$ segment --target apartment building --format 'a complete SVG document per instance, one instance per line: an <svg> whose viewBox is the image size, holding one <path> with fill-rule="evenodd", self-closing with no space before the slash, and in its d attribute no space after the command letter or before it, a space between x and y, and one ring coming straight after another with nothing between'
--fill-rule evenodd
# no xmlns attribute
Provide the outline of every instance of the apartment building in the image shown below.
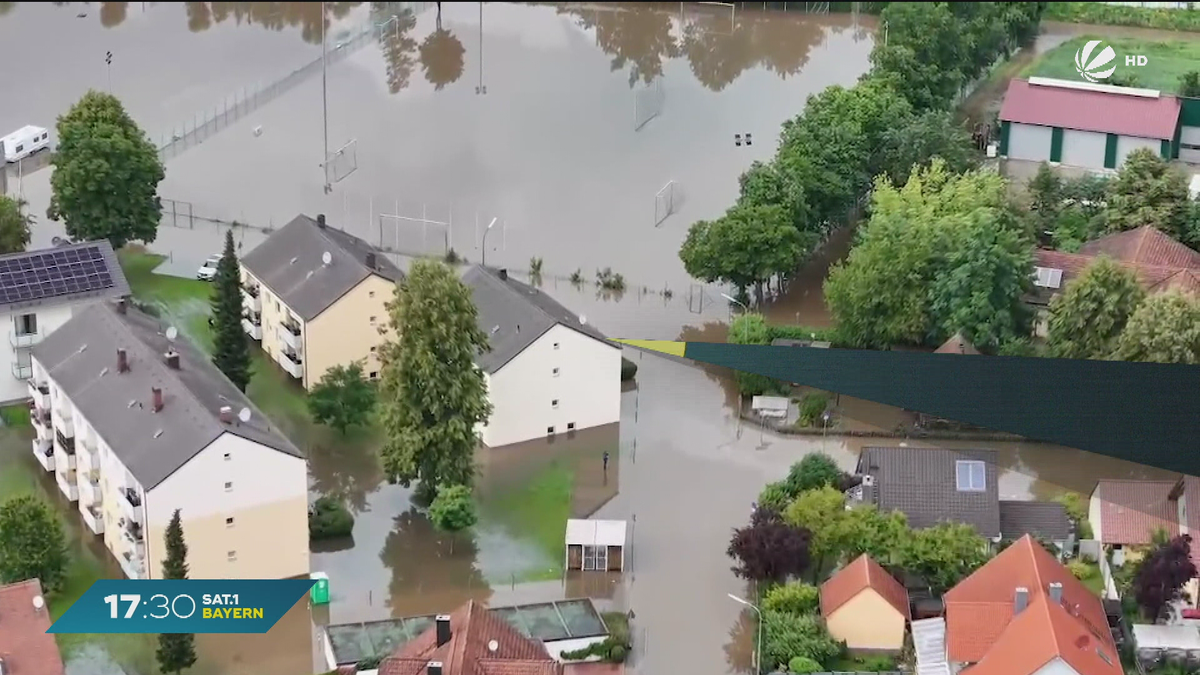
<svg viewBox="0 0 1200 675"><path fill-rule="evenodd" d="M388 323L387 303L393 298L395 286L404 278L401 271L368 243L342 231L328 227L323 213L314 220L301 214L256 247L240 261L245 299L244 329L280 367L302 383L305 389L312 389L329 368L362 360L364 374L375 380L380 369L377 350L386 338Z"/></svg>
<svg viewBox="0 0 1200 675"><path fill-rule="evenodd" d="M288 441L204 355L155 319L119 301L94 304L77 313L32 350L31 408L36 435L32 449L45 470L54 472L60 491L77 505L88 528L101 538L129 578L159 578L164 557L164 532L176 509L180 509L192 578L285 578L309 573L307 514L307 465L302 453Z"/></svg>
<svg viewBox="0 0 1200 675"><path fill-rule="evenodd" d="M5 362L10 364L11 377L0 376L0 403L29 399L28 381L32 374L31 349L83 308L98 300L123 297L129 295L129 288L111 245L105 240L9 254L0 256L0 322L8 326L8 335L0 344L0 351Z"/></svg>
<svg viewBox="0 0 1200 675"><path fill-rule="evenodd" d="M462 281L471 288L481 328L489 337L491 351L480 355L477 363L484 373L493 410L487 425L480 429L482 441L491 448L619 422L621 403L621 348L592 326L541 291L508 276L507 271L474 266L465 271Z"/></svg>

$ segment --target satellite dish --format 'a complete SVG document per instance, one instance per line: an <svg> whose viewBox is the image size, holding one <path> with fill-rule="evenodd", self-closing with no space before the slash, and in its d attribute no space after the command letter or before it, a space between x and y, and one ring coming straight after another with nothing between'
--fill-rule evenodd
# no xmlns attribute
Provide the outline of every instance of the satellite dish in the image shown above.
<svg viewBox="0 0 1200 675"><path fill-rule="evenodd" d="M493 639L488 642L488 648L490 652L497 652L499 644L497 640Z"/></svg>
<svg viewBox="0 0 1200 675"><path fill-rule="evenodd" d="M177 338L178 334L178 329L174 326L170 326L165 330L165 335L168 340L173 341Z"/></svg>
<svg viewBox="0 0 1200 675"><path fill-rule="evenodd" d="M39 611L44 608L45 604L44 598L39 595L33 598L32 603L35 609Z"/></svg>
<svg viewBox="0 0 1200 675"><path fill-rule="evenodd" d="M580 316L579 318L581 326L582 325L586 325L587 321L586 316Z"/></svg>
<svg viewBox="0 0 1200 675"><path fill-rule="evenodd" d="M330 252L326 251L322 255L322 261L324 265L330 265L332 261L332 257Z"/></svg>
<svg viewBox="0 0 1200 675"><path fill-rule="evenodd" d="M251 412L248 407L244 407L239 411L238 416L239 420L243 423L248 423L251 418Z"/></svg>

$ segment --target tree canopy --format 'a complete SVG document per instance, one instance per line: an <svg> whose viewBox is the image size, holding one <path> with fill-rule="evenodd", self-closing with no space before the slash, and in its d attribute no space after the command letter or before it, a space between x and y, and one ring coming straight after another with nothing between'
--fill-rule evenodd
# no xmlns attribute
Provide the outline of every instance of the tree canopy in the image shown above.
<svg viewBox="0 0 1200 675"><path fill-rule="evenodd" d="M969 524L944 522L933 527L914 530L901 549L904 568L924 579L936 593L944 592L985 564L988 559L988 543Z"/></svg>
<svg viewBox="0 0 1200 675"><path fill-rule="evenodd" d="M382 365L380 407L385 437L381 452L384 468L390 480L406 486L419 480L426 496L431 499L442 485L471 485L474 477L474 452L478 443L477 426L487 421L491 411L483 373L474 365L478 354L490 349L487 335L480 329L471 291L448 266L440 262L425 260L414 262L406 282L399 286L390 307L390 328L395 337L381 348Z"/></svg>
<svg viewBox="0 0 1200 675"><path fill-rule="evenodd" d="M1129 319L1145 297L1145 293L1133 272L1104 256L1094 261L1076 278L1067 283L1063 291L1052 299L1049 308L1047 341L1051 355L1060 358L1088 359L1107 358L1112 354L1116 341Z"/></svg>
<svg viewBox="0 0 1200 675"><path fill-rule="evenodd" d="M350 364L334 366L327 370L318 383L308 395L307 406L314 421L331 426L343 434L352 426L362 426L368 422L376 404L376 386L365 379L361 362L354 362Z"/></svg>
<svg viewBox="0 0 1200 675"><path fill-rule="evenodd" d="M789 525L778 513L759 506L754 511L749 525L735 530L726 553L736 562L732 570L738 577L750 580L784 582L788 577L802 574L809 566L809 533L802 528Z"/></svg>
<svg viewBox="0 0 1200 675"><path fill-rule="evenodd" d="M1153 295L1145 299L1131 315L1116 341L1114 358L1129 361L1188 364L1200 364L1200 301L1195 296L1174 292Z"/></svg>
<svg viewBox="0 0 1200 675"><path fill-rule="evenodd" d="M44 592L50 596L62 590L68 560L65 536L60 519L47 503L33 496L23 495L10 498L0 504L0 583L13 583L32 578L39 579Z"/></svg>
<svg viewBox="0 0 1200 675"><path fill-rule="evenodd" d="M160 221L161 207L156 188L166 175L158 151L124 109L119 100L109 94L89 91L57 121L58 146L52 161L54 168L51 178L52 198L46 215L53 220L62 220L70 237L81 240L108 239L116 249L129 241L154 242Z"/></svg>
<svg viewBox="0 0 1200 675"><path fill-rule="evenodd" d="M1188 226L1190 202L1186 175L1149 149L1139 148L1128 155L1117 176L1110 186L1110 195L1106 212L1106 225L1109 232L1129 230L1151 224L1174 238L1182 240L1189 238Z"/></svg>
<svg viewBox="0 0 1200 675"><path fill-rule="evenodd" d="M1133 583L1134 596L1145 617L1151 620L1157 620L1162 614L1168 604L1179 598L1183 587L1186 583L1197 576L1197 569L1190 557L1191 535L1183 534L1156 546L1139 564Z"/></svg>
<svg viewBox="0 0 1200 675"><path fill-rule="evenodd" d="M763 297L763 284L775 277L791 273L816 243L815 236L803 237L791 222L791 218L781 205L757 206L736 205L715 221L699 221L692 225L678 254L690 276L708 282L723 282L731 284L741 292L751 287L758 288L759 298Z"/></svg>
<svg viewBox="0 0 1200 675"><path fill-rule="evenodd" d="M162 672L178 674L194 665L197 659L195 651L193 634L179 633L163 633L158 636L158 644L156 655L159 668ZM187 549L181 523L180 509L176 509L168 525L164 538L166 553L162 566L162 579L181 580L188 578Z"/></svg>
<svg viewBox="0 0 1200 675"><path fill-rule="evenodd" d="M232 229L226 231L224 250L214 277L211 300L211 311L213 319L213 362L243 393L251 378L251 369L248 337L242 326L244 301L241 283L241 275L234 244Z"/></svg>
<svg viewBox="0 0 1200 675"><path fill-rule="evenodd" d="M31 228L35 221L34 217L24 210L27 204L24 199L10 197L0 194L0 254L23 252L31 239Z"/></svg>
<svg viewBox="0 0 1200 675"><path fill-rule="evenodd" d="M429 517L435 528L448 532L457 532L474 526L478 520L478 516L471 489L463 485L450 485L439 488L437 495L429 507Z"/></svg>

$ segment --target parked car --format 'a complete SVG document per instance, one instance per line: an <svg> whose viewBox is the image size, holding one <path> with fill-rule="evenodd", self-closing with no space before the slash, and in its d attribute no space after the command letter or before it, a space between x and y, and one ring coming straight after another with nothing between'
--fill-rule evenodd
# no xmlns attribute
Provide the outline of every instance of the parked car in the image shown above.
<svg viewBox="0 0 1200 675"><path fill-rule="evenodd" d="M221 255L213 255L208 258L199 269L196 276L198 280L207 281L212 281L216 274L218 264L221 258Z"/></svg>

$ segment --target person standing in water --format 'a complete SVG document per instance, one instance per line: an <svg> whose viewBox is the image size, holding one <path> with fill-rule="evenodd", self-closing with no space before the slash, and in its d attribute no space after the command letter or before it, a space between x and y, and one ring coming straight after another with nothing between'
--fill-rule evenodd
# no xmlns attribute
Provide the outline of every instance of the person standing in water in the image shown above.
<svg viewBox="0 0 1200 675"><path fill-rule="evenodd" d="M609 461L609 452L605 451L602 458L603 464L603 469L606 474L607 468Z"/></svg>

